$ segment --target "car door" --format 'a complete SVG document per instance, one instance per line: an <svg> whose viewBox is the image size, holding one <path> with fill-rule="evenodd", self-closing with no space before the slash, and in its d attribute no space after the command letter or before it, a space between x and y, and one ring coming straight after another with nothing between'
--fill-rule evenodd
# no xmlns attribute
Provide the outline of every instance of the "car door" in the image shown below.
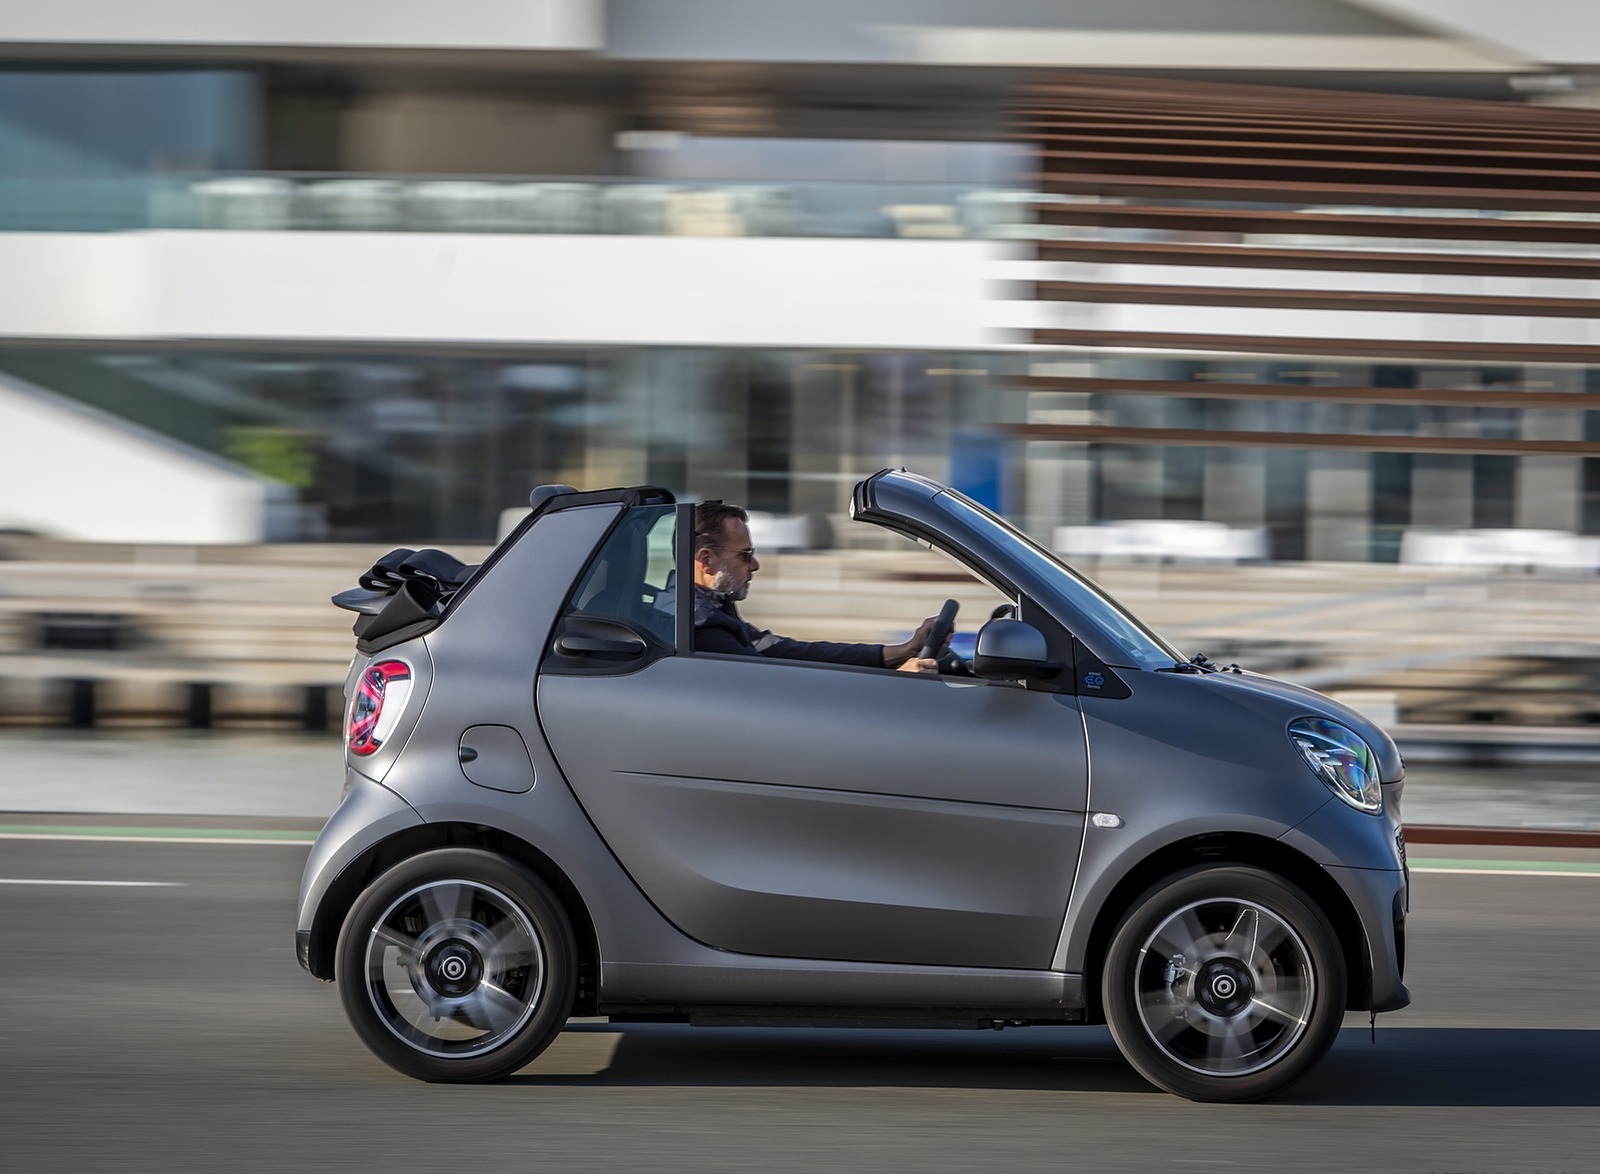
<svg viewBox="0 0 1600 1174"><path fill-rule="evenodd" d="M636 614L598 615L581 582L541 669L537 702L547 738L579 800L622 864L665 918L702 943L742 953L825 959L1008 968L1047 968L1060 930L1086 822L1087 752L1076 696L1000 683L762 657L696 654L654 617L677 613L677 595L663 584L611 584ZM609 625L617 646L638 642L638 652L561 650L563 632L594 634ZM641 554L611 549L628 528L627 517L595 557L607 569L641 565ZM689 564L680 544L678 581Z"/></svg>

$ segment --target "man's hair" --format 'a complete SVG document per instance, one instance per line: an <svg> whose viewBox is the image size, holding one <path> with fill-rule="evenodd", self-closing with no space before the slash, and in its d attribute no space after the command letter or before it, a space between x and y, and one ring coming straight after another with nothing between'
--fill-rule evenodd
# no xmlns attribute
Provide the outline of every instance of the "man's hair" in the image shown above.
<svg viewBox="0 0 1600 1174"><path fill-rule="evenodd" d="M748 513L742 508L716 499L699 504L695 511L695 551L708 547L719 547L726 539L726 524L731 518L748 523Z"/></svg>

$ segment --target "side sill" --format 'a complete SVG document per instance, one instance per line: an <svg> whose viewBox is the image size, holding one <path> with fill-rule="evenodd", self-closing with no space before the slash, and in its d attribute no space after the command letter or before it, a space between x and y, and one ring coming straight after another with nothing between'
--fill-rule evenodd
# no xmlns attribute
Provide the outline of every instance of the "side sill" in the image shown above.
<svg viewBox="0 0 1600 1174"><path fill-rule="evenodd" d="M854 1019L868 1012L886 1016L935 1009L1003 1009L1009 1012L1029 1012L1059 1019L1084 1008L1084 981L1081 973L816 962L804 960L752 958L726 964L704 965L616 962L602 963L600 1003L620 1015L629 1005L725 1012L730 1008L760 1008L769 1015L779 1008L793 1008L796 1013L818 1008L850 1008Z"/></svg>
<svg viewBox="0 0 1600 1174"><path fill-rule="evenodd" d="M643 1023L677 1023L697 1027L727 1027L780 1029L907 1030L998 1030L1009 1027L1074 1025L1087 1022L1084 1010L1046 1010L998 1007L906 1009L895 1012L877 1008L774 1007L770 1008L742 1007L610 1007L602 1005L599 1012L614 1024Z"/></svg>

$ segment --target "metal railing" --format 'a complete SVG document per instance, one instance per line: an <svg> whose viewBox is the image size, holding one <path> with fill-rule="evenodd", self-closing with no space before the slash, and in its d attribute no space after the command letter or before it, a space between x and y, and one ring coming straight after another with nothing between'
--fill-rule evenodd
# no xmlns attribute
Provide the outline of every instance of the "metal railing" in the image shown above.
<svg viewBox="0 0 1600 1174"><path fill-rule="evenodd" d="M1478 209L1336 208L1312 205L1278 210L1277 219L1294 224L1251 224L1237 206L1175 199L1163 210L1175 223L1150 222L1139 201L966 184L834 182L670 181L612 177L409 176L277 172L98 176L0 176L0 231L128 231L133 230L338 231L1021 240L1072 249L1096 242L1135 250L1124 256L1084 256L1077 259L1138 261L1137 250L1171 243L1191 248L1194 257L1149 257L1153 262L1205 263L1207 253L1245 246L1263 249L1312 246L1331 252L1376 252L1401 247L1414 252L1591 258L1600 255L1600 213L1558 213ZM1186 210L1198 216L1242 218L1214 235L1180 223ZM1437 227L1410 238L1405 226L1419 218L1456 221L1461 228L1439 240Z"/></svg>
<svg viewBox="0 0 1600 1174"><path fill-rule="evenodd" d="M1034 193L956 184L673 182L613 178L413 177L304 173L79 177L0 177L0 231L120 231L146 229L190 229L662 235L730 237L983 238L1032 237Z"/></svg>

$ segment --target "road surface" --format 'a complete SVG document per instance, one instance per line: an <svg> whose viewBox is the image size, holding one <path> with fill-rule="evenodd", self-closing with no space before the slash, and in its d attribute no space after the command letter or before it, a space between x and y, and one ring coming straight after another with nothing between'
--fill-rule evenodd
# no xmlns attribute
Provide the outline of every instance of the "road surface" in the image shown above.
<svg viewBox="0 0 1600 1174"><path fill-rule="evenodd" d="M0 1169L30 1174L49 1171L794 1171L1119 1170L1600 1171L1600 865L1567 872L1582 853L1429 848L1451 871L1417 873L1410 933L1411 1009L1380 1018L1375 1045L1354 1015L1324 1065L1276 1102L1245 1106L1193 1105L1150 1088L1119 1058L1104 1029L1032 1028L992 1032L794 1031L576 1024L516 1079L490 1087L429 1086L397 1076L368 1055L345 1024L334 988L304 975L292 957L293 910L306 830L263 842L204 843L193 838L261 841L262 825L238 819L219 832L203 826L177 837L134 826L126 839L22 839L14 821L0 837ZM1478 874L1484 856L1531 859L1532 869Z"/></svg>

